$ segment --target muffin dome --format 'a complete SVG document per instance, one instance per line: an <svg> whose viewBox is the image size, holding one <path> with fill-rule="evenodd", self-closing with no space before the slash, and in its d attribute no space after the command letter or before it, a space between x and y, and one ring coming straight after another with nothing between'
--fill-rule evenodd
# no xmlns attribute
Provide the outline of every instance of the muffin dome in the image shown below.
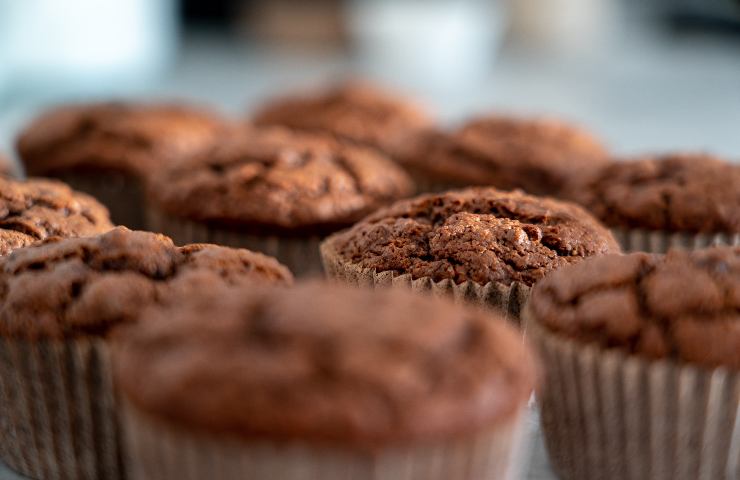
<svg viewBox="0 0 740 480"><path fill-rule="evenodd" d="M405 162L413 173L429 179L464 186L480 185L491 186L505 190L520 189L533 194L552 195L558 192L572 175L608 163L608 155L601 143L589 133L575 126L553 119L534 119L499 116L489 116L473 119L451 133L439 133L426 135L426 139L417 143L416 151L407 158Z"/></svg>
<svg viewBox="0 0 740 480"><path fill-rule="evenodd" d="M60 106L44 113L24 129L17 142L18 151L28 173L34 175L47 175L77 169L112 170L134 175L144 176L164 162L176 159L181 155L197 150L217 139L223 132L225 125L216 115L204 110L173 104L141 104L117 102Z"/></svg>
<svg viewBox="0 0 740 480"><path fill-rule="evenodd" d="M538 323L554 333L578 342L626 352L654 359L666 358L710 367L723 366L740 370L740 247L723 247L691 252L673 251L664 256L639 253L622 256L607 256L591 259L558 271L537 285L531 295L529 306Z"/></svg>
<svg viewBox="0 0 740 480"><path fill-rule="evenodd" d="M291 441L301 440L371 449L392 443L449 436L481 430L513 417L525 405L534 384L534 362L518 335L500 319L482 311L457 307L441 299L427 298L400 291L372 291L310 282L291 289L261 288L248 291L206 292L165 308L150 310L145 319L119 339L115 353L117 379L126 399L144 414L184 429L230 435L249 440Z"/></svg>
<svg viewBox="0 0 740 480"><path fill-rule="evenodd" d="M323 246L326 251L337 255L343 260L369 269L410 274L414 278L431 277L435 282L448 279L458 283L469 281L485 284L489 282L508 284L516 281L530 286L557 267L580 261L585 257L620 251L611 234L586 212L576 205L532 196L519 192L505 192L490 188L471 188L442 194L424 195L396 203L371 215L348 230L329 237Z"/></svg>
<svg viewBox="0 0 740 480"><path fill-rule="evenodd" d="M371 150L340 144L325 136L295 133L282 129L253 129L238 135L233 135L207 151L161 173L151 182L149 194L155 206L173 216L198 221L215 223L263 233L267 231L306 231L317 232L332 231L350 224L388 202L408 195L414 190L411 181L402 170L385 157Z"/></svg>
<svg viewBox="0 0 740 480"><path fill-rule="evenodd" d="M687 232L719 232L740 233L740 166L727 163L716 157L705 154L669 154L614 163L599 170L594 174L577 177L564 195L586 207L610 227Z"/></svg>
<svg viewBox="0 0 740 480"><path fill-rule="evenodd" d="M51 237L72 237L93 235L110 230L113 226L108 217L108 210L90 196L72 190L67 186L59 182L37 179L25 181L16 181L0 176L0 256L6 255L16 248L24 247Z"/></svg>
<svg viewBox="0 0 740 480"><path fill-rule="evenodd" d="M83 336L106 336L114 327L137 320L144 307L168 301L171 295L186 295L221 284L238 285L257 282L287 284L293 280L290 272L273 259L253 252L203 244L177 247L167 237L146 232L137 232L120 227L95 237L50 240L42 244L19 250L0 260L0 336L19 338L71 338Z"/></svg>
<svg viewBox="0 0 740 480"><path fill-rule="evenodd" d="M283 126L294 129L319 132L331 134L340 139L375 148L395 158L403 154L419 132L431 126L432 122L428 115L423 109L406 99L394 95L362 82L346 82L324 92L280 99L267 104L258 111L254 118L254 124L265 126Z"/></svg>

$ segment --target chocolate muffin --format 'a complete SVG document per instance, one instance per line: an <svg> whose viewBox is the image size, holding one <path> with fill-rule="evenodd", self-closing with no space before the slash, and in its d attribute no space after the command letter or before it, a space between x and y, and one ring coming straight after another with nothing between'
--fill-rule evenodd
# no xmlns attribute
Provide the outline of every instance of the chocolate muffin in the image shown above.
<svg viewBox="0 0 740 480"><path fill-rule="evenodd" d="M107 205L116 223L135 228L144 227L142 185L146 178L163 165L177 161L180 157L201 149L219 138L226 127L222 119L209 111L173 104L146 104L111 102L62 106L45 112L24 129L18 138L17 145L18 152L27 172L32 175L47 176L58 178L83 191L90 193Z"/></svg>
<svg viewBox="0 0 740 480"><path fill-rule="evenodd" d="M592 169L608 162L608 155L601 143L589 133L577 127L558 120L521 118L500 116L487 116L471 120L452 132L439 132L426 135L425 140L419 142L413 153L406 159L405 164L419 185L420 190L438 191L456 187L479 185L491 186L506 190L522 189L531 194L544 195L555 195L574 173Z"/></svg>
<svg viewBox="0 0 740 480"><path fill-rule="evenodd" d="M619 247L609 232L585 211L576 205L528 195L518 191L506 192L490 188L471 188L439 194L429 194L398 202L369 216L349 229L330 237L320 246L327 275L353 283L377 285L396 284L408 285L417 290L428 290L453 293L456 298L472 300L505 310L516 319L532 285L556 268L583 260L585 257L619 251Z"/></svg>
<svg viewBox="0 0 740 480"><path fill-rule="evenodd" d="M216 470L222 480L242 478L249 472L256 479L286 478L294 471L321 472L321 478L366 478L453 479L502 478L510 464L516 431L535 381L534 361L518 334L492 313L456 306L443 299L428 299L401 291L370 291L310 282L289 290L260 288L250 291L211 291L166 308L149 310L148 315L114 345L115 376L127 406L126 424L127 440L134 452L132 470L136 479L173 478L201 478Z"/></svg>
<svg viewBox="0 0 740 480"><path fill-rule="evenodd" d="M425 110L408 99L363 82L354 81L340 84L322 92L304 94L271 101L258 110L253 119L254 124L264 126L283 126L293 129L332 134L342 140L374 148L395 159L403 158L420 133L425 131L433 125L431 118Z"/></svg>
<svg viewBox="0 0 740 480"><path fill-rule="evenodd" d="M207 241L235 246L243 246L275 256L296 272L302 274L321 271L318 244L324 235L350 225L375 209L412 192L412 183L405 173L389 160L371 150L338 143L327 137L276 129L252 129L224 140L210 150L163 171L152 180L150 191L150 229L170 234L177 242Z"/></svg>
<svg viewBox="0 0 740 480"><path fill-rule="evenodd" d="M636 251L664 252L670 247L698 248L714 244L740 245L740 167L707 154L667 154L614 163L589 174L575 177L570 187L563 195L585 206L612 229L625 250Z"/></svg>
<svg viewBox="0 0 740 480"><path fill-rule="evenodd" d="M72 239L51 239L39 245L16 250L0 260L0 405L0 459L10 467L27 476L46 479L87 478L119 479L125 475L119 437L118 414L110 372L109 343L122 327L136 322L144 308L156 304L166 304L220 285L230 285L245 291L260 283L290 284L290 272L274 260L257 253L209 245L193 245L177 248L167 237L145 232L134 232L120 227L100 236Z"/></svg>
<svg viewBox="0 0 740 480"><path fill-rule="evenodd" d="M631 478L738 479L740 446L737 441L740 393L740 247L725 247L690 252L677 250L664 255L636 254L595 258L558 270L535 287L525 312L528 334L539 348L547 370L542 392L538 397L547 446L555 469L566 479L620 478L628 473Z"/></svg>
<svg viewBox="0 0 740 480"><path fill-rule="evenodd" d="M15 249L33 244L51 237L73 237L93 235L105 232L113 228L106 209L91 197L72 190L60 182L38 179L19 181L0 176L0 256L6 255Z"/></svg>

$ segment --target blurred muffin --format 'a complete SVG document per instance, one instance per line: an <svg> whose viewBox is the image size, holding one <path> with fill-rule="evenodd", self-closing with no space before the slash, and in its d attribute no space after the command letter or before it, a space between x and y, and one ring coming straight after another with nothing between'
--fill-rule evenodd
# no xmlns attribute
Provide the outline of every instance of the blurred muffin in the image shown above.
<svg viewBox="0 0 740 480"><path fill-rule="evenodd" d="M528 335L538 347L546 368L546 381L538 397L546 443L555 469L563 479L625 478L645 479L668 478L679 480L738 479L740 447L737 436L740 410L740 247L725 247L691 252L673 251L664 256L635 253L630 255L595 258L559 270L535 286L524 314Z"/></svg>
<svg viewBox="0 0 740 480"><path fill-rule="evenodd" d="M733 165L708 154L667 154L614 163L589 174L576 176L564 196L585 206L611 228L626 251L664 252L671 247L698 248L714 244L740 245L740 165Z"/></svg>
<svg viewBox="0 0 740 480"><path fill-rule="evenodd" d="M259 109L253 118L254 124L265 126L282 126L290 128L331 134L342 140L374 148L395 159L405 157L410 146L415 142L418 135L433 125L431 117L419 106L407 99L368 84L354 81L340 84L325 91L273 100Z"/></svg>
<svg viewBox="0 0 740 480"><path fill-rule="evenodd" d="M121 479L125 473L119 438L118 416L112 385L109 357L109 342L122 326L136 323L143 308L153 304L162 304L220 285L235 285L248 290L255 283L289 284L292 280L289 271L273 259L252 252L209 245L194 245L178 248L167 237L144 232L133 232L120 227L100 236L74 239L55 239L39 245L17 250L0 260L0 402L0 457L5 464L27 476L46 479L91 478Z"/></svg>
<svg viewBox="0 0 740 480"><path fill-rule="evenodd" d="M152 180L149 195L150 229L168 234L179 243L206 241L234 246L241 246L271 254L300 274L319 272L321 268L318 245L324 235L348 226L379 207L413 193L412 183L406 174L390 160L372 150L338 143L328 137L274 129L254 129L226 139L211 149L172 168L163 170Z"/></svg>
<svg viewBox="0 0 740 480"><path fill-rule="evenodd" d="M504 310L516 320L533 284L558 267L580 261L589 256L619 251L619 247L609 232L584 210L573 204L527 195L521 192L505 192L490 188L471 188L439 194L429 194L398 202L369 216L349 229L331 236L320 246L327 275L355 284L377 285L402 284L421 291L446 292L461 300L469 300Z"/></svg>
<svg viewBox="0 0 740 480"><path fill-rule="evenodd" d="M0 256L6 255L15 249L33 244L51 237L73 237L93 235L105 232L113 228L106 209L95 200L87 195L74 191L60 182L38 179L19 181L0 176Z"/></svg>
<svg viewBox="0 0 740 480"><path fill-rule="evenodd" d="M201 149L219 138L225 128L223 121L211 112L174 104L141 104L117 102L70 105L59 107L45 112L24 129L18 138L17 145L18 152L28 174L58 178L81 190L93 195L109 207L114 222L134 228L144 227L142 185L146 178L163 165L176 161L182 156Z"/></svg>
<svg viewBox="0 0 740 480"><path fill-rule="evenodd" d="M376 292L311 282L291 289L256 289L249 291L211 291L166 308L149 310L147 317L116 342L114 357L116 378L126 404L125 424L134 478L143 480L165 478L204 478L216 471L219 479L276 479L292 477L297 471L316 478L472 479L505 477L518 443L517 432L535 380L534 360L518 335L495 315L399 291Z"/></svg>
<svg viewBox="0 0 740 480"><path fill-rule="evenodd" d="M608 162L607 152L600 142L589 133L575 126L553 119L536 119L496 116L488 116L470 120L453 132L428 134L425 140L419 142L414 153L407 157L404 163L417 181L420 191L437 191L460 187L478 185L491 186L505 190L522 189L531 194L552 195L558 193L566 181L575 173L590 169Z"/></svg>
<svg viewBox="0 0 740 480"><path fill-rule="evenodd" d="M7 177L14 178L18 176L17 168L11 159L6 155L0 152L0 175Z"/></svg>

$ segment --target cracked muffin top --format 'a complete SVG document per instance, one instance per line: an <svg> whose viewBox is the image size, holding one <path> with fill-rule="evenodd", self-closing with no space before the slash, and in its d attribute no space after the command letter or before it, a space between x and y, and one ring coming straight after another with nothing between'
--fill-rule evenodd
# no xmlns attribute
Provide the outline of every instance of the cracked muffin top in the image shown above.
<svg viewBox="0 0 740 480"><path fill-rule="evenodd" d="M537 285L531 295L529 305L533 320L553 332L579 342L593 344L605 349L616 349L653 359L667 358L709 367L726 366L736 370L740 369L740 247L722 247L690 252L673 250L664 256L639 253L622 256L606 256L587 260L579 264L559 270Z"/></svg>
<svg viewBox="0 0 740 480"><path fill-rule="evenodd" d="M17 149L28 173L34 175L46 175L76 169L112 170L134 175L144 176L163 163L176 160L217 140L226 128L225 122L210 112L196 108L173 104L142 104L117 102L60 106L42 114L23 130L17 141Z"/></svg>
<svg viewBox="0 0 740 480"><path fill-rule="evenodd" d="M534 119L498 116L488 116L471 120L452 133L429 133L424 140L418 142L417 150L407 158L405 163L412 169L428 177L474 185L487 185L506 190L522 189L531 194L555 195L573 174L608 163L608 155L601 143L589 133L565 122L552 119Z"/></svg>
<svg viewBox="0 0 740 480"><path fill-rule="evenodd" d="M255 125L270 126L284 126L292 129L314 131L332 134L341 139L375 148L394 158L402 156L408 145L418 133L430 127L433 123L429 115L420 107L406 99L384 91L362 82L346 82L328 90L311 95L297 96L272 101L257 112L254 118Z"/></svg>
<svg viewBox="0 0 740 480"><path fill-rule="evenodd" d="M0 260L0 335L15 338L51 338L56 339L108 335L115 327L135 321L145 307L223 284L239 285L263 282L286 284L293 280L290 272L271 257L245 250L202 244L177 247L166 236L119 227L96 237L65 239L52 239L39 245L16 251Z"/></svg>
<svg viewBox="0 0 740 480"><path fill-rule="evenodd" d="M73 237L93 235L105 232L114 227L109 218L107 209L90 196L73 190L61 182L39 179L32 179L25 181L18 181L0 176L0 256L6 255L15 249L27 246L51 237Z"/></svg>
<svg viewBox="0 0 740 480"><path fill-rule="evenodd" d="M535 382L535 361L518 333L495 314L454 305L448 300L418 296L406 291L375 291L312 282L289 289L263 288L246 291L205 292L178 304L149 310L141 322L118 337L114 351L117 382L126 398L142 413L182 428L236 436L250 440L307 441L373 449L390 443L442 437L481 430L513 418L526 404Z"/></svg>
<svg viewBox="0 0 740 480"><path fill-rule="evenodd" d="M423 195L412 199L400 201L371 215L349 229L328 238L323 249L345 261L378 271L395 271L401 274L411 274L412 278L430 277L435 281L450 279L457 283L472 281L482 284L497 282L509 285L515 281L531 285L553 270L563 265L580 261L585 257L619 251L619 247L610 233L585 211L575 205L550 199L534 197L518 191L505 192L490 188L471 188L442 194Z"/></svg>
<svg viewBox="0 0 740 480"><path fill-rule="evenodd" d="M332 231L351 224L380 206L413 193L413 185L407 175L389 159L371 150L337 143L329 137L298 133L278 128L252 129L226 139L211 149L155 176L150 183L149 195L155 205L170 214L198 221L220 223L247 230L268 231Z"/></svg>
<svg viewBox="0 0 740 480"><path fill-rule="evenodd" d="M595 174L576 177L564 196L583 205L609 226L614 227L672 231L699 232L740 232L740 166L725 162L718 158L707 154L668 154L654 157L647 157L629 161L617 162L599 170Z"/></svg>

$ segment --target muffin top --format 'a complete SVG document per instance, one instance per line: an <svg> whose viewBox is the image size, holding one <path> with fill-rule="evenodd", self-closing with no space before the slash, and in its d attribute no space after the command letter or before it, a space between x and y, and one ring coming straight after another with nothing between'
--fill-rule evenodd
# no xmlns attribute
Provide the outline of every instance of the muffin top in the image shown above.
<svg viewBox="0 0 740 480"><path fill-rule="evenodd" d="M409 195L414 190L411 181L403 171L384 156L369 149L340 144L326 136L297 133L277 128L248 130L224 140L211 149L157 175L150 184L150 197L157 206L170 214L198 221L221 223L248 230L292 232L301 231L333 231L349 224L390 201Z"/></svg>
<svg viewBox="0 0 740 480"><path fill-rule="evenodd" d="M104 337L117 326L135 321L146 306L165 302L175 294L186 296L223 284L242 284L262 282L286 284L293 280L290 272L272 258L246 250L199 244L177 247L165 236L119 227L99 236L73 239L52 239L40 245L18 250L0 260L0 336L17 338L75 338L89 336Z"/></svg>
<svg viewBox="0 0 740 480"><path fill-rule="evenodd" d="M175 161L181 156L202 148L217 139L226 127L224 122L211 112L175 104L143 104L112 102L61 106L46 112L30 124L19 136L17 144L18 152L28 172L35 175L43 175L75 169L113 170L129 174L144 176L163 162Z"/></svg>
<svg viewBox="0 0 740 480"><path fill-rule="evenodd" d="M121 336L115 350L116 378L124 394L142 413L191 429L272 441L306 440L372 449L390 443L436 438L484 429L510 418L525 405L535 382L534 361L518 334L499 317L478 310L456 306L446 300L414 295L405 291L376 291L310 282L291 289L258 289L246 291L208 292L162 309L149 309L144 320Z"/></svg>
<svg viewBox="0 0 740 480"><path fill-rule="evenodd" d="M616 349L653 359L667 358L709 367L724 366L740 370L740 247L721 247L691 252L673 251L664 256L636 253L624 256L611 255L592 259L555 272L536 286L529 301L532 317L548 329L567 338L609 349Z"/></svg>
<svg viewBox="0 0 740 480"><path fill-rule="evenodd" d="M498 116L488 116L469 121L452 133L437 133L427 135L426 140L418 142L418 150L406 160L409 167L431 177L476 185L488 185L507 190L520 188L530 193L549 195L557 193L569 177L575 173L607 163L609 158L602 144L589 133L572 125L554 119L532 119Z"/></svg>
<svg viewBox="0 0 740 480"><path fill-rule="evenodd" d="M395 271L402 274L411 274L412 278L430 277L435 281L450 279L457 283L472 281L482 284L493 282L508 284L516 282L532 285L552 270L566 264L579 261L588 256L620 251L610 233L586 212L576 205L528 195L519 191L505 192L490 188L470 188L441 194L425 195L398 202L371 215L348 230L334 235L325 242L323 251L338 255L344 260L377 271Z"/></svg>
<svg viewBox="0 0 740 480"><path fill-rule="evenodd" d="M256 125L276 125L302 130L317 131L332 134L342 139L376 148L393 157L400 156L414 136L432 125L432 119L421 107L406 99L362 82L345 82L325 91L310 95L291 97L272 101L259 110L253 119Z"/></svg>
<svg viewBox="0 0 740 480"><path fill-rule="evenodd" d="M615 163L600 169L594 174L577 177L564 196L584 205L606 224L613 227L654 230L696 232L740 232L740 165L734 165L707 154L667 154L665 155Z"/></svg>
<svg viewBox="0 0 740 480"><path fill-rule="evenodd" d="M61 182L38 179L19 181L0 176L0 256L6 255L14 249L27 246L53 236L70 237L93 235L110 230L113 226L110 222L106 208L88 195L74 191Z"/></svg>

